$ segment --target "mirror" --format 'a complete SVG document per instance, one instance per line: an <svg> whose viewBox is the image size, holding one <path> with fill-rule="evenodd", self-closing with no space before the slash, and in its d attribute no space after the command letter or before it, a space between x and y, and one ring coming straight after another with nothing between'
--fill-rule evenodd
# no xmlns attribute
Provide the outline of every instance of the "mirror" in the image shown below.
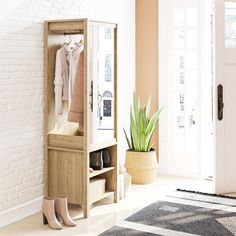
<svg viewBox="0 0 236 236"><path fill-rule="evenodd" d="M91 110L90 115L90 131L91 143L104 141L114 138L114 73L114 60L115 56L114 51L114 28L98 25L92 25L90 31L90 86L90 96L90 106Z"/></svg>

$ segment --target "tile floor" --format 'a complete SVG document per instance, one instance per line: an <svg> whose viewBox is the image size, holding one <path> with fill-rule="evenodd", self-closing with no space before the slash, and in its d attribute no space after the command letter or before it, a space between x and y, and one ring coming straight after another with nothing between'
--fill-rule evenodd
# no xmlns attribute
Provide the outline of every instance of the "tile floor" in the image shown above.
<svg viewBox="0 0 236 236"><path fill-rule="evenodd" d="M205 191L211 187L211 182L207 181L185 179L163 176L158 176L156 184L146 185L133 185L132 190L129 196L122 200L117 204L110 204L112 200L110 199L105 199L95 204L90 212L90 218L86 219L82 219L82 210L77 206L70 206L70 212L77 223L77 227L71 228L66 227L62 230L58 231L53 230L42 224L42 217L41 212L4 227L0 229L0 236L57 236L74 236L78 235L83 236L93 236L97 235L116 224L118 224L130 215L148 205L178 188L182 188L201 191ZM202 189L198 189L200 185Z"/></svg>

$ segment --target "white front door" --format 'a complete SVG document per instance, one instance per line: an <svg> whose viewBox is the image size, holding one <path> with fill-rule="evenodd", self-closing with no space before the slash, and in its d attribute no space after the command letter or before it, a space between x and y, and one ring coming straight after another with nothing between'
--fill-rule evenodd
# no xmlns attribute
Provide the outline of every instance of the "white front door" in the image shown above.
<svg viewBox="0 0 236 236"><path fill-rule="evenodd" d="M215 192L220 193L236 192L236 1L215 0L214 5L213 17L214 27L214 52L213 56L214 60L214 113L215 131L214 129L215 145L215 161L214 165L215 167L214 180Z"/></svg>
<svg viewBox="0 0 236 236"><path fill-rule="evenodd" d="M160 107L165 107L160 118L159 155L160 173L191 177L199 177L205 179L213 176L213 192L220 193L236 192L236 65L236 0L159 0L159 99Z"/></svg>
<svg viewBox="0 0 236 236"><path fill-rule="evenodd" d="M160 118L159 156L160 172L167 174L190 177L199 177L207 178L212 175L212 130L213 126L212 121L212 99L211 38L211 1L205 0L159 0L159 90L159 105L164 108Z"/></svg>

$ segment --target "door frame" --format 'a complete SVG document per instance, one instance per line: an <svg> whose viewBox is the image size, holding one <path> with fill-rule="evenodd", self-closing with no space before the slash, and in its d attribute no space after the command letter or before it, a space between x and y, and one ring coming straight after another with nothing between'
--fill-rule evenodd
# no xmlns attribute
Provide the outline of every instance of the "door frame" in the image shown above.
<svg viewBox="0 0 236 236"><path fill-rule="evenodd" d="M217 116L218 116L218 108L217 99L218 95L217 91L217 87L220 83L224 86L224 72L225 50L225 17L224 19L225 0L214 0L213 13L213 43L214 41L213 48L213 81L213 124L214 126L213 143L214 141L213 148L214 146L213 155L214 174L213 179L213 191L216 193L225 193L225 173L224 150L224 119L220 121Z"/></svg>

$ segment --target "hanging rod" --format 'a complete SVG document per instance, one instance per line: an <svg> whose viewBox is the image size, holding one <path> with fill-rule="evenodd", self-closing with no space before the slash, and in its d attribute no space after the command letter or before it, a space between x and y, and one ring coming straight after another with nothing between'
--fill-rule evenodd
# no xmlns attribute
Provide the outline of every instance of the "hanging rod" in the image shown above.
<svg viewBox="0 0 236 236"><path fill-rule="evenodd" d="M77 34L84 34L84 30L80 30L77 32L72 31L74 32L64 32L64 35L68 35Z"/></svg>

